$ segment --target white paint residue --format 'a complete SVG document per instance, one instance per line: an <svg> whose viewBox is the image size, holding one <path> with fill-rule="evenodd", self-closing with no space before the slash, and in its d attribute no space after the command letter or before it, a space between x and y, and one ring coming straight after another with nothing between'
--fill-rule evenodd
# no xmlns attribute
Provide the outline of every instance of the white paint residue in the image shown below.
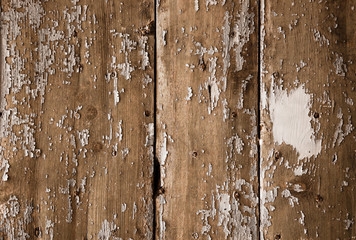
<svg viewBox="0 0 356 240"><path fill-rule="evenodd" d="M308 63L305 63L302 59L299 64L296 64L296 69L298 73L302 68L303 68L308 65L306 64Z"/></svg>
<svg viewBox="0 0 356 240"><path fill-rule="evenodd" d="M163 219L163 216L164 206L166 203L166 201L163 195L160 195L160 209L159 216L160 228L159 232L160 230L160 239L165 239L165 233L166 229L165 222Z"/></svg>
<svg viewBox="0 0 356 240"><path fill-rule="evenodd" d="M109 223L106 219L102 222L102 227L98 234L98 239L101 240L109 240L112 235L113 231L115 231L117 228L116 224L114 224L114 222Z"/></svg>
<svg viewBox="0 0 356 240"><path fill-rule="evenodd" d="M45 234L48 235L50 240L53 240L54 232L53 227L54 229L54 224L51 220L47 219L46 218Z"/></svg>
<svg viewBox="0 0 356 240"><path fill-rule="evenodd" d="M235 189L242 194L243 192L243 198L247 199L250 204L240 204L240 198L235 196L231 197L229 194L225 193L220 194L219 191L220 187L217 185L217 197L216 197L218 204L218 226L222 226L225 235L225 239L244 239L248 240L257 239L257 219L255 214L258 201L257 197L253 191L253 186L249 183L242 179L238 179L235 183Z"/></svg>
<svg viewBox="0 0 356 240"><path fill-rule="evenodd" d="M349 135L354 129L353 124L352 126L351 116L348 116L348 123L345 125L344 130L342 128L344 123L342 110L340 107L338 110L337 117L339 120L339 122L336 128L334 135L333 143L333 147L338 146L344 141L345 137Z"/></svg>
<svg viewBox="0 0 356 240"><path fill-rule="evenodd" d="M238 100L237 107L239 109L243 109L244 102L244 98L243 98L245 90L246 92L247 85L253 77L252 75L249 75L246 79L242 80L242 83L240 92L240 96Z"/></svg>
<svg viewBox="0 0 356 240"><path fill-rule="evenodd" d="M124 53L125 57L125 62L117 65L118 69L122 70L121 71L121 75L125 77L126 80L130 80L131 78L131 72L133 72L135 68L131 65L131 61L129 59L129 52L130 52L135 49L136 49L137 42L133 41L129 39L130 34L124 34L120 33L119 36L122 38L121 47L120 53Z"/></svg>
<svg viewBox="0 0 356 240"><path fill-rule="evenodd" d="M326 35L323 35L316 29L311 30L313 31L314 35L314 40L318 42L319 42L320 47L324 45L329 46L329 40L324 36Z"/></svg>
<svg viewBox="0 0 356 240"><path fill-rule="evenodd" d="M221 91L218 85L217 79L215 75L216 73L216 69L217 63L216 65L217 59L217 57L211 57L213 58L209 58L209 68L210 76L205 84L205 88L209 91L209 102L208 111L210 115L211 113L211 112L217 105L220 95Z"/></svg>
<svg viewBox="0 0 356 240"><path fill-rule="evenodd" d="M154 142L154 123L150 123L146 125L146 131L147 133L146 138L145 147L153 146Z"/></svg>
<svg viewBox="0 0 356 240"><path fill-rule="evenodd" d="M303 170L303 166L301 165L297 166L294 170L295 177L296 176L300 176L307 173L308 170L307 169Z"/></svg>
<svg viewBox="0 0 356 240"><path fill-rule="evenodd" d="M10 166L8 161L3 155L4 153L3 148L4 147L0 146L0 157L1 161L0 170L3 170L4 169L2 177L2 181L7 181L8 179L8 174Z"/></svg>
<svg viewBox="0 0 356 240"><path fill-rule="evenodd" d="M114 88L113 92L114 98L114 103L116 107L117 103L119 103L120 99L118 88L118 78L116 77L114 79L114 84L113 82ZM116 75L116 71L115 74Z"/></svg>
<svg viewBox="0 0 356 240"><path fill-rule="evenodd" d="M135 201L133 204L132 217L133 221L135 219L135 215L137 212L137 206Z"/></svg>
<svg viewBox="0 0 356 240"><path fill-rule="evenodd" d="M190 101L192 96L193 96L193 92L191 87L189 87L187 88L188 92L188 93L185 99L186 101Z"/></svg>
<svg viewBox="0 0 356 240"><path fill-rule="evenodd" d="M217 57L209 58L209 71L211 74L208 80L205 84L205 88L210 90L209 91L210 102L208 110L210 115L211 112L217 105L219 99L220 93L226 91L227 83L227 76L228 70L230 66L230 50L232 49L235 51L236 69L237 72L243 70L243 65L245 61L242 56L243 46L249 41L250 35L255 31L254 22L254 13L249 13L250 2L251 1L247 0L242 2L241 8L240 12L236 14L237 20L231 28L230 24L231 17L228 11L225 12L222 38L223 48L222 56L223 58L223 74L218 80L215 75L216 71L216 65ZM206 0L207 11L209 4L213 4L213 2L215 6L218 3L216 1L212 1ZM213 53L216 50L208 50ZM221 2L223 6L226 2ZM231 30L233 34L232 36ZM201 54L203 54L203 50Z"/></svg>
<svg viewBox="0 0 356 240"><path fill-rule="evenodd" d="M167 44L166 35L168 31L167 30L163 30L162 33L162 41L163 39L162 43L163 41L163 46L166 46Z"/></svg>
<svg viewBox="0 0 356 240"><path fill-rule="evenodd" d="M208 172L206 174L207 176L211 176L212 178L211 172L212 174L212 165L213 164L209 163L208 168Z"/></svg>
<svg viewBox="0 0 356 240"><path fill-rule="evenodd" d="M163 141L161 145L160 154L160 156L159 160L161 165L165 165L165 161L166 161L168 155L167 146L167 134L165 131L163 134Z"/></svg>
<svg viewBox="0 0 356 240"><path fill-rule="evenodd" d="M152 82L152 79L148 74L144 74L144 78L142 78L143 86L143 88L145 88L149 85L148 84Z"/></svg>
<svg viewBox="0 0 356 240"><path fill-rule="evenodd" d="M194 0L195 11L197 11L195 12L199 11L199 0Z"/></svg>
<svg viewBox="0 0 356 240"><path fill-rule="evenodd" d="M209 233L211 230L211 226L209 223L209 219L210 217L213 221L215 219L216 213L217 212L215 206L215 198L213 192L211 197L212 197L211 201L212 201L211 205L211 209L205 209L197 211L196 215L201 215L202 225L201 233L202 235L206 235L208 236L207 239L211 239Z"/></svg>
<svg viewBox="0 0 356 240"><path fill-rule="evenodd" d="M121 150L122 156L123 161L127 156L129 154L130 150L129 148L123 148L125 149Z"/></svg>
<svg viewBox="0 0 356 240"><path fill-rule="evenodd" d="M332 163L335 165L338 159L338 157L337 153L334 153L332 160Z"/></svg>
<svg viewBox="0 0 356 240"><path fill-rule="evenodd" d="M236 71L241 71L245 62L241 54L242 54L243 47L249 40L249 36L253 33L255 29L254 24L254 13L249 13L250 4L250 0L244 0L246 1L242 1L241 9L240 13L237 14L238 19L234 28L235 35L231 41L231 46L235 45L234 52L235 50L236 58Z"/></svg>
<svg viewBox="0 0 356 240"><path fill-rule="evenodd" d="M123 122L121 119L118 124L118 129L116 133L116 138L118 138L119 142L121 142L123 138L123 131L122 126Z"/></svg>
<svg viewBox="0 0 356 240"><path fill-rule="evenodd" d="M336 74L343 77L346 75L347 71L347 67L345 63L344 62L343 57L338 54L336 54L336 58L334 63L335 71Z"/></svg>
<svg viewBox="0 0 356 240"><path fill-rule="evenodd" d="M121 212L124 213L126 211L127 207L126 203L122 203L124 204L121 204Z"/></svg>
<svg viewBox="0 0 356 240"><path fill-rule="evenodd" d="M145 124L146 132L146 136L145 147L149 148L148 149L148 155L151 160L155 159L154 158L153 150L154 148L154 138L155 132L154 123L150 123L146 125ZM152 171L151 173L153 174L153 169L150 170Z"/></svg>
<svg viewBox="0 0 356 240"><path fill-rule="evenodd" d="M225 99L222 101L223 105L223 120L224 122L229 119L230 113L230 107L229 109L227 99Z"/></svg>
<svg viewBox="0 0 356 240"><path fill-rule="evenodd" d="M305 224L305 216L303 212L301 210L300 212L301 216L298 220L299 223L304 226Z"/></svg>
<svg viewBox="0 0 356 240"><path fill-rule="evenodd" d="M78 137L82 147L83 147L87 145L88 145L89 141L89 129L85 129L81 131L77 131Z"/></svg>
<svg viewBox="0 0 356 240"><path fill-rule="evenodd" d="M280 87L275 86L272 80L272 85L269 100L269 107L271 119L273 126L273 133L274 141L280 144L285 143L293 146L299 154L298 160L311 157L312 156L317 156L321 150L321 140L316 140L314 134L311 124L311 118L309 115L311 103L311 96L305 93L304 85L299 86L296 90L291 90L288 95L288 92Z"/></svg>
<svg viewBox="0 0 356 240"><path fill-rule="evenodd" d="M218 212L219 210L218 221L218 226L223 226L223 230L225 234L225 239L227 239L227 238L231 232L230 231L228 227L228 223L229 223L231 207L230 202L230 195L225 193L223 194L219 194L217 200L219 201L219 205Z"/></svg>
<svg viewBox="0 0 356 240"><path fill-rule="evenodd" d="M140 55L142 56L141 67L140 69L145 70L150 64L149 59L149 55L147 49L148 51L148 37L146 36L140 36L139 41L139 47L141 48L139 52Z"/></svg>
<svg viewBox="0 0 356 240"><path fill-rule="evenodd" d="M228 139L227 143L229 151L227 152L227 156L231 159L233 157L234 149L238 154L242 154L243 149L244 145L243 140L236 134L234 135Z"/></svg>
<svg viewBox="0 0 356 240"><path fill-rule="evenodd" d="M165 168L165 164L169 153L167 149L167 145L169 140L172 144L174 141L171 136L166 133L168 132L163 132L163 141L162 139L159 155L159 159L161 174L161 178L160 180L161 186L164 186L164 180L166 176ZM163 129L165 129L165 125L162 126L164 126Z"/></svg>
<svg viewBox="0 0 356 240"><path fill-rule="evenodd" d="M209 11L209 5L217 5L218 1L217 3L217 0L206 0L206 11Z"/></svg>
<svg viewBox="0 0 356 240"><path fill-rule="evenodd" d="M345 224L345 230L349 230L354 223L354 221L353 220L349 218L349 213L346 214L347 218L348 219L344 220Z"/></svg>
<svg viewBox="0 0 356 240"><path fill-rule="evenodd" d="M283 190L281 194L282 196L283 197L288 199L289 203L293 208L295 204L298 204L299 206L299 202L298 198L295 197L291 195L290 191L288 189L284 189L286 190Z"/></svg>

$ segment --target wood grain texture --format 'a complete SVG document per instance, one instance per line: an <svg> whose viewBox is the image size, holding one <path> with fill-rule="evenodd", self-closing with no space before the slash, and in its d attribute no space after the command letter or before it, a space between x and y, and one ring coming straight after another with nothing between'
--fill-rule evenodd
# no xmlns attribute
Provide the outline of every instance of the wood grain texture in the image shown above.
<svg viewBox="0 0 356 240"><path fill-rule="evenodd" d="M154 61L153 57L154 39L150 22L154 19L154 1L105 1L75 0L70 1L4 0L1 4L1 128L0 167L2 180L0 184L0 231L1 239L115 239L153 239L153 203L152 199L154 96Z"/></svg>
<svg viewBox="0 0 356 240"><path fill-rule="evenodd" d="M156 218L157 224L156 235L158 239L258 239L258 182L257 125L258 103L257 99L258 67L258 7L255 1L166 1L162 0L157 7L157 155L161 170L160 195L156 198L157 206Z"/></svg>
<svg viewBox="0 0 356 240"><path fill-rule="evenodd" d="M262 99L262 148L261 189L261 217L263 236L267 239L356 239L355 216L355 162L356 139L354 130L356 115L355 103L356 99L355 90L355 9L356 1L289 1L272 0L263 2L262 31Z"/></svg>

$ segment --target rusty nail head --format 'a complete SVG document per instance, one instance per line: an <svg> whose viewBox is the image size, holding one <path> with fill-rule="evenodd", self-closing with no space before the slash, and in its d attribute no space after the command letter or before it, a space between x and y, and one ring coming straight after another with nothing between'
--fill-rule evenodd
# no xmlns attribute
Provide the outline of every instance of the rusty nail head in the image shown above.
<svg viewBox="0 0 356 240"><path fill-rule="evenodd" d="M315 197L316 202L318 202L318 203L323 201L323 197L319 194Z"/></svg>
<svg viewBox="0 0 356 240"><path fill-rule="evenodd" d="M39 237L40 233L40 231L39 227L36 227L35 230L35 234L34 232L35 236L35 237Z"/></svg>
<svg viewBox="0 0 356 240"><path fill-rule="evenodd" d="M278 78L279 78L279 72L275 72L274 71L273 76L275 79Z"/></svg>

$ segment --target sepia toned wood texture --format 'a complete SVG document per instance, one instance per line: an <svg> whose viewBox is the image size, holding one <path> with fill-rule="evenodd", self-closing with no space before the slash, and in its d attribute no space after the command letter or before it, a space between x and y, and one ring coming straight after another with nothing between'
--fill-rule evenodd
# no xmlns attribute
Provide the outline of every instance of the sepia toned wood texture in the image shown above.
<svg viewBox="0 0 356 240"><path fill-rule="evenodd" d="M4 0L1 5L1 138L0 231L4 239L153 239L153 203L152 198L154 113L154 36L150 22L154 20L154 1L104 1L74 0L70 1Z"/></svg>

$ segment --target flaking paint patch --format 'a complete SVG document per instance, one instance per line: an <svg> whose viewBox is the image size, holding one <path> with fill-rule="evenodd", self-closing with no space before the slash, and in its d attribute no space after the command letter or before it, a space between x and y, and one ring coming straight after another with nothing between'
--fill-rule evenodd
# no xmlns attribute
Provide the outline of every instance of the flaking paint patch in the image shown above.
<svg viewBox="0 0 356 240"><path fill-rule="evenodd" d="M240 199L235 197L230 197L230 195L226 193L219 193L219 188L217 188L217 195L216 197L218 205L218 226L222 226L225 235L225 239L243 239L250 240L257 239L257 219L255 213L256 207L258 202L257 197L254 192L252 184L251 184L243 179L238 179L235 183L235 187L236 191L240 192L244 189L244 198L249 200L252 206L245 205L241 206Z"/></svg>
<svg viewBox="0 0 356 240"><path fill-rule="evenodd" d="M269 98L269 107L271 120L273 124L273 133L274 141L279 144L285 143L294 147L298 153L298 160L318 155L321 151L321 146L322 140L315 139L314 131L311 125L310 109L311 105L311 96L305 92L304 85L300 85L297 89L291 90L289 93L281 87L274 85L272 80L272 85Z"/></svg>
<svg viewBox="0 0 356 240"><path fill-rule="evenodd" d="M101 229L98 234L98 239L101 240L109 240L111 237L113 233L117 228L116 224L114 222L110 222L105 219L102 223L102 225Z"/></svg>
<svg viewBox="0 0 356 240"><path fill-rule="evenodd" d="M199 0L194 0L194 7L196 12L200 11L199 10Z"/></svg>

